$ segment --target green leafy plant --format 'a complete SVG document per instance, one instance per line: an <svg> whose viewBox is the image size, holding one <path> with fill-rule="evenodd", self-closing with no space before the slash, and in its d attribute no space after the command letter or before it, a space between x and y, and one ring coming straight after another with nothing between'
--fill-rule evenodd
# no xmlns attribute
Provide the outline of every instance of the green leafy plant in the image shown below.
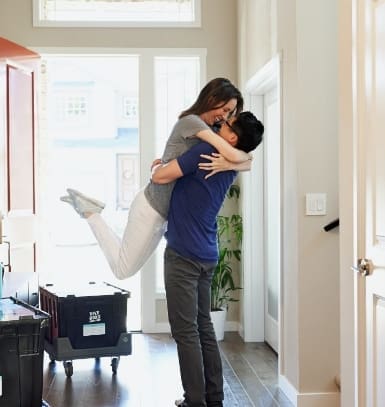
<svg viewBox="0 0 385 407"><path fill-rule="evenodd" d="M217 233L219 256L217 265L214 272L211 287L211 311L218 310L228 307L229 302L235 302L239 300L233 297L233 292L241 289L241 287L237 286L234 281L232 262L241 260L241 247L243 232L243 227L242 216L238 214L233 214L228 216L220 215L217 216ZM234 183L230 188L227 194L227 199L238 199L240 194L240 187Z"/></svg>

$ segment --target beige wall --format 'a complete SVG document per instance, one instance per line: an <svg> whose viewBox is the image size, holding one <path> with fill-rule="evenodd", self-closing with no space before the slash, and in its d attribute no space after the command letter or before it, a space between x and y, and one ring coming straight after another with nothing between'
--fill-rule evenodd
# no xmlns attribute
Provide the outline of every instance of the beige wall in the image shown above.
<svg viewBox="0 0 385 407"><path fill-rule="evenodd" d="M282 54L283 82L282 96L283 104L282 130L283 136L283 197L284 201L283 246L283 287L284 341L281 347L282 373L299 393L335 392L333 380L339 368L338 331L339 324L338 287L338 233L323 233L323 225L338 216L337 141L337 119L336 96L337 59L336 12L337 2L330 0L319 2L304 0L202 0L202 28L184 29L182 36L179 29L96 29L32 28L32 0L0 0L0 35L25 46L38 47L152 47L180 47L207 48L207 79L221 75L226 76L244 86L247 80L277 52ZM306 192L326 192L328 197L328 215L324 217L305 217L304 212L304 196Z"/></svg>
<svg viewBox="0 0 385 407"><path fill-rule="evenodd" d="M237 53L236 0L202 0L202 28L176 29L166 28L162 29L130 28L36 28L32 27L32 0L0 0L0 36L25 46L36 47L91 47L166 48L207 48L207 79L217 76L225 76L234 81L237 79Z"/></svg>
<svg viewBox="0 0 385 407"><path fill-rule="evenodd" d="M325 402L319 405L331 406L336 390L334 379L339 370L339 275L338 230L327 233L323 231L323 225L338 217L338 197L337 90L337 3L333 0L318 2L303 0L238 0L239 32L238 42L239 80L242 85L278 52L282 59L282 114L283 222L282 251L283 341L281 348L282 375L293 385L298 394L298 402L309 396ZM305 216L305 196L306 192L323 192L327 194L327 216Z"/></svg>

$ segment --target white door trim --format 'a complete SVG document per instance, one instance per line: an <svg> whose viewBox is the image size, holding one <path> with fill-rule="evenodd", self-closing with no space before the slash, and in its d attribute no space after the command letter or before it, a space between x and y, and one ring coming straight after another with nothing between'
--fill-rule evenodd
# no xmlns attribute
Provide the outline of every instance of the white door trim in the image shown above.
<svg viewBox="0 0 385 407"><path fill-rule="evenodd" d="M244 219L243 276L243 326L241 334L246 342L255 341L264 341L264 278L263 274L264 264L264 246L263 193L264 189L263 184L263 145L253 153L254 158L251 172L242 174L243 194L242 207ZM281 97L280 93L281 85L281 59L278 54L256 73L246 84L245 95L246 109L252 110L263 122L263 103L264 95L276 87L278 91L278 105L281 113ZM281 325L281 315L279 315L279 322Z"/></svg>

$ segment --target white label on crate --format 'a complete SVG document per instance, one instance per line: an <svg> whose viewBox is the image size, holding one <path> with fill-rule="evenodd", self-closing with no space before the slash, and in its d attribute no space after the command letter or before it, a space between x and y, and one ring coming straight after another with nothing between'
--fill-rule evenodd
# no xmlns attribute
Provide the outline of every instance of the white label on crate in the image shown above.
<svg viewBox="0 0 385 407"><path fill-rule="evenodd" d="M90 311L89 314L89 322L91 323L96 322L100 322L101 320L101 316L100 311L96 310L98 311Z"/></svg>
<svg viewBox="0 0 385 407"><path fill-rule="evenodd" d="M84 324L83 327L83 336L106 335L105 334L106 330L105 329L105 323L96 323L92 324Z"/></svg>

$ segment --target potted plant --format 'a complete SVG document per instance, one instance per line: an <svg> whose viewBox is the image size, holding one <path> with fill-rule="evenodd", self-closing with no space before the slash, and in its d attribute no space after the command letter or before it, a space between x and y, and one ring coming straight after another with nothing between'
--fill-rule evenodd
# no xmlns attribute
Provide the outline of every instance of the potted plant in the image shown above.
<svg viewBox="0 0 385 407"><path fill-rule="evenodd" d="M217 228L218 249L219 253L218 262L213 275L211 286L211 318L213 322L217 340L223 340L224 334L224 328L227 312L229 302L235 302L239 300L233 297L233 292L242 289L235 284L233 270L234 261L239 262L241 259L241 248L243 229L242 216L238 214L231 214L227 216L223 215L217 215ZM238 199L240 194L240 187L234 183L230 188L227 194L227 199Z"/></svg>

